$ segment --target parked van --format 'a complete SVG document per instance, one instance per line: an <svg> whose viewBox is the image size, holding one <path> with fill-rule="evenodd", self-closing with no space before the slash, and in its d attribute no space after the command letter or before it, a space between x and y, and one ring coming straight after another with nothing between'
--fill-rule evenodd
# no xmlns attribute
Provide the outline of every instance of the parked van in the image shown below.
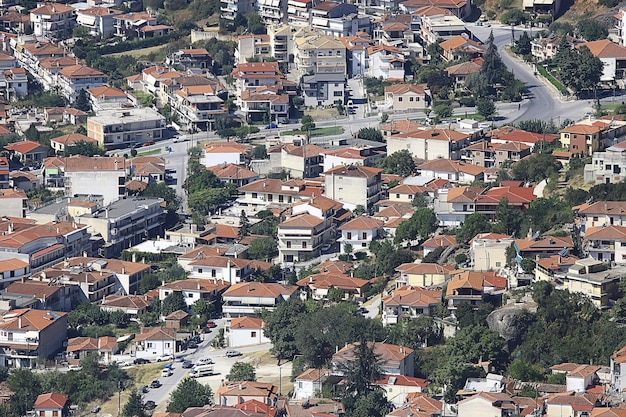
<svg viewBox="0 0 626 417"><path fill-rule="evenodd" d="M214 365L210 364L205 364L207 365L197 365L192 368L190 375L191 377L196 378L200 377L213 375L214 371Z"/></svg>

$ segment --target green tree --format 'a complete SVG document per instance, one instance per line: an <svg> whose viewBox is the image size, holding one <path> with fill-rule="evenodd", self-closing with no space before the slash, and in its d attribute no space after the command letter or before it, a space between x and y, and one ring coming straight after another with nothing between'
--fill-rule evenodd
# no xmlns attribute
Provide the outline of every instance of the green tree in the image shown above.
<svg viewBox="0 0 626 417"><path fill-rule="evenodd" d="M346 395L357 397L357 398L365 396L374 390L373 383L381 379L382 373L379 362L381 358L374 351L375 345L362 337L356 344L355 342L353 351L354 359L339 363L338 368L344 377L345 383L345 391Z"/></svg>
<svg viewBox="0 0 626 417"><path fill-rule="evenodd" d="M503 63L493 39L493 32L491 32L487 42L487 47L483 57L483 61L481 65L480 71L467 78L467 86L479 97L495 95L496 91L496 86L501 85L505 86L513 82L514 78Z"/></svg>
<svg viewBox="0 0 626 417"><path fill-rule="evenodd" d="M304 115L301 119L301 131L306 132L315 128L315 124L312 116L308 115Z"/></svg>
<svg viewBox="0 0 626 417"><path fill-rule="evenodd" d="M343 249L344 253L351 257L351 255L353 251L353 245L349 243L345 243L343 247Z"/></svg>
<svg viewBox="0 0 626 417"><path fill-rule="evenodd" d="M191 306L192 311L198 316L203 318L208 319L215 308L214 308L213 304L204 299L199 299L194 302Z"/></svg>
<svg viewBox="0 0 626 417"><path fill-rule="evenodd" d="M201 407L205 405L213 404L213 393L209 385L202 385L194 379L190 378L184 378L170 396L170 400L167 406L167 412L180 413L184 412L187 408L194 407Z"/></svg>
<svg viewBox="0 0 626 417"><path fill-rule="evenodd" d="M140 393L136 390L132 390L125 405L123 406L121 417L146 417L146 413L144 407L142 398Z"/></svg>
<svg viewBox="0 0 626 417"><path fill-rule="evenodd" d="M473 213L466 217L465 221L457 232L456 237L459 243L463 242L467 243L477 235L477 234L490 232L492 227L488 220L486 216L480 213Z"/></svg>
<svg viewBox="0 0 626 417"><path fill-rule="evenodd" d="M130 320L127 314L122 311L118 310L111 312L110 316L110 320L112 324L113 324L118 328L122 329L127 327L130 323Z"/></svg>
<svg viewBox="0 0 626 417"><path fill-rule="evenodd" d="M419 236L420 238L425 239L426 238L437 229L438 223L436 215L432 209L423 207L416 210L410 219L403 222L398 226L394 240L395 243L414 240Z"/></svg>
<svg viewBox="0 0 626 417"><path fill-rule="evenodd" d="M541 382L545 379L541 369L521 360L516 360L509 365L508 372L510 377L517 380L527 382Z"/></svg>
<svg viewBox="0 0 626 417"><path fill-rule="evenodd" d="M295 340L295 335L302 322L306 316L307 311L304 302L298 298L291 297L286 301L279 304L274 311L270 312L264 311L261 315L265 323L264 335L272 341L271 353L277 358L279 365L282 359L292 359L298 352Z"/></svg>
<svg viewBox="0 0 626 417"><path fill-rule="evenodd" d="M176 311L181 310L187 310L187 305L181 292L172 292L162 301L161 306L161 313L164 317Z"/></svg>
<svg viewBox="0 0 626 417"><path fill-rule="evenodd" d="M31 124L28 129L24 131L24 135L27 139L35 142L39 142L40 140L40 132L36 129L35 124Z"/></svg>
<svg viewBox="0 0 626 417"><path fill-rule="evenodd" d="M90 143L83 141L79 141L69 146L66 146L64 152L66 156L79 155L89 156L90 157L98 155L101 156L105 155L106 150L98 145L99 144Z"/></svg>
<svg viewBox="0 0 626 417"><path fill-rule="evenodd" d="M145 274L141 279L139 285L139 290L141 294L144 294L151 290L156 288L161 285L161 282L157 276L153 274Z"/></svg>
<svg viewBox="0 0 626 417"><path fill-rule="evenodd" d="M239 219L239 223L238 238L241 239L249 235L250 233L250 226L251 228L250 222L246 214L245 210L241 210L240 216Z"/></svg>
<svg viewBox="0 0 626 417"><path fill-rule="evenodd" d="M329 302L336 303L343 301L344 296L344 292L341 288L333 287L328 290L328 292L327 297Z"/></svg>
<svg viewBox="0 0 626 417"><path fill-rule="evenodd" d="M7 385L13 393L9 400L12 411L18 416L24 416L28 410L32 410L37 396L43 393L43 386L42 376L33 372L29 369L23 368L17 368L11 372L7 380Z"/></svg>
<svg viewBox="0 0 626 417"><path fill-rule="evenodd" d="M253 240L250 244L248 248L248 256L252 259L256 259L260 260L269 261L278 255L278 244L276 240L272 237L266 237Z"/></svg>
<svg viewBox="0 0 626 417"><path fill-rule="evenodd" d="M384 417L393 409L392 405L388 402L384 392L379 391L368 392L364 397L357 397L353 409L349 414L352 417Z"/></svg>
<svg viewBox="0 0 626 417"><path fill-rule="evenodd" d="M507 235L513 235L519 237L520 235L520 231L524 218L522 212L518 209L510 206L507 198L503 198L498 204L496 211L496 218L498 221L497 228L503 233Z"/></svg>
<svg viewBox="0 0 626 417"><path fill-rule="evenodd" d="M77 97L72 106L76 109L86 112L90 112L91 111L91 107L87 93L85 89L81 89Z"/></svg>
<svg viewBox="0 0 626 417"><path fill-rule="evenodd" d="M451 117L453 114L452 108L450 105L446 104L440 104L436 106L435 105L434 111L438 118L441 119L445 119Z"/></svg>
<svg viewBox="0 0 626 417"><path fill-rule="evenodd" d="M230 381L256 381L256 375L254 366L250 363L240 362L239 361L234 363L230 370L229 374L225 377Z"/></svg>
<svg viewBox="0 0 626 417"><path fill-rule="evenodd" d="M608 28L598 21L592 18L585 18L578 21L577 25L577 29L584 39L590 42L602 39L605 39L608 35Z"/></svg>
<svg viewBox="0 0 626 417"><path fill-rule="evenodd" d="M519 38L516 40L514 52L519 55L523 57L531 53L531 41L530 37L527 32L523 31Z"/></svg>
<svg viewBox="0 0 626 417"><path fill-rule="evenodd" d="M377 142L383 142L383 136L381 131L377 129L366 127L368 128L363 128L358 131L357 136L358 138Z"/></svg>
<svg viewBox="0 0 626 417"><path fill-rule="evenodd" d="M517 180L539 182L544 179L549 178L553 175L558 173L561 168L561 164L552 154L545 154L535 154L516 163L512 170L512 177Z"/></svg>
<svg viewBox="0 0 626 417"><path fill-rule="evenodd" d="M477 104L477 110L479 114L486 118L484 119L490 120L492 116L496 114L496 108L494 102L490 100L482 98L479 98Z"/></svg>
<svg viewBox="0 0 626 417"><path fill-rule="evenodd" d="M521 266L525 273L530 274L532 274L535 268L535 262L533 259L527 258L523 258L521 262Z"/></svg>
<svg viewBox="0 0 626 417"><path fill-rule="evenodd" d="M388 156L378 161L378 166L383 169L385 173L399 175L403 177L408 177L416 172L416 168L414 160L408 150L405 149L400 151L395 152Z"/></svg>

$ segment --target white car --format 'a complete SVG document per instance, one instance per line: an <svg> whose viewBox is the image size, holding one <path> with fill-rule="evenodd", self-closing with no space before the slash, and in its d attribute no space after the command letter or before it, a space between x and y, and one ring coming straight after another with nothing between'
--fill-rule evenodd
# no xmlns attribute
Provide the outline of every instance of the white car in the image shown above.
<svg viewBox="0 0 626 417"><path fill-rule="evenodd" d="M214 364L214 361L210 358L202 358L196 361L196 365L200 366L205 365Z"/></svg>
<svg viewBox="0 0 626 417"><path fill-rule="evenodd" d="M190 139L186 136L178 136L173 139L173 143L185 142L189 140Z"/></svg>

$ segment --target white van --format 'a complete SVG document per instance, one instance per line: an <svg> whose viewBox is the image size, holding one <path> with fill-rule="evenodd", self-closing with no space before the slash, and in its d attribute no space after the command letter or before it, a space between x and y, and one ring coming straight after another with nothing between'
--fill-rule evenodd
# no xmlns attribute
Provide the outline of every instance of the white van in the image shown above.
<svg viewBox="0 0 626 417"><path fill-rule="evenodd" d="M196 378L200 377L213 375L214 371L214 365L210 364L205 364L207 365L197 365L192 368L190 375L191 377Z"/></svg>

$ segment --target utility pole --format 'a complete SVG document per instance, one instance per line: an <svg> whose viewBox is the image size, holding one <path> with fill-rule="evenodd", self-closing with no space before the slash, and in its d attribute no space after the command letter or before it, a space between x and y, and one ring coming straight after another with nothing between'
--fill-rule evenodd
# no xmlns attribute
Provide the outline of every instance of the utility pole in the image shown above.
<svg viewBox="0 0 626 417"><path fill-rule="evenodd" d="M118 381L118 416L122 415L121 414L121 381Z"/></svg>

